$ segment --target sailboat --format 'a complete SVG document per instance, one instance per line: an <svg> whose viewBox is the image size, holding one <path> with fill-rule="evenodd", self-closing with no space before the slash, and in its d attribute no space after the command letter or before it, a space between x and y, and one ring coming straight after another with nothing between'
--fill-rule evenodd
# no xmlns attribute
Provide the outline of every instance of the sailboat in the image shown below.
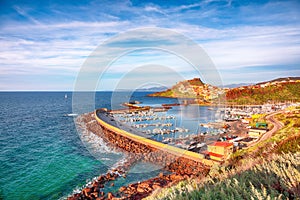
<svg viewBox="0 0 300 200"><path fill-rule="evenodd" d="M69 98L68 97L66 93L65 95L65 99Z"/></svg>

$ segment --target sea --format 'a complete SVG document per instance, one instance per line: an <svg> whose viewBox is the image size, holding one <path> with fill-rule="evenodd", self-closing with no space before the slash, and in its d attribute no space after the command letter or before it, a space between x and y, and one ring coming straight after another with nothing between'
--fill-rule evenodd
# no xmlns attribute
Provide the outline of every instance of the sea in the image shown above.
<svg viewBox="0 0 300 200"><path fill-rule="evenodd" d="M137 92L133 93L123 92L108 92L84 93L80 94L94 100L88 101L86 106L84 101L74 102L73 92L0 92L0 179L0 199L10 199L14 200L19 199L64 199L75 191L80 189L95 177L107 172L111 166L107 164L105 160L98 157L90 151L88 141L82 140L80 130L76 128L75 120L76 116L86 112L91 112L95 109L105 107L109 109L115 109L122 108L122 102L127 99L140 101L144 105L152 105L156 106L165 103L178 103L177 99L169 98L147 97L148 92ZM195 131L199 131L198 122L206 122L214 120L215 114L208 110L207 107L189 106L182 108L181 106L174 109L171 114L180 115L182 123L178 122L178 126L184 125L189 128ZM141 163L134 166L128 174L126 179L122 178L116 180L115 184L112 188L106 187L106 190L116 191L120 186L148 179L157 175L161 170L159 167L155 170L145 170L146 167L153 169L156 167L152 164L148 163ZM124 156L105 147L106 143L100 141L98 152L105 151L113 155L118 155L122 158ZM135 173L140 169L144 170L145 173ZM89 103L93 102L93 106Z"/></svg>

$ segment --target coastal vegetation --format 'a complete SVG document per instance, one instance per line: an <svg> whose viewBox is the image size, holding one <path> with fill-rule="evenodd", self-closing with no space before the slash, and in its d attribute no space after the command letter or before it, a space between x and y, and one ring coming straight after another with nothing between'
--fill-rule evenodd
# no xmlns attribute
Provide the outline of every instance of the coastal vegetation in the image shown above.
<svg viewBox="0 0 300 200"><path fill-rule="evenodd" d="M147 200L178 199L178 200L191 199L293 199L300 198L299 190L300 174L300 152L293 154L291 153L279 155L274 155L261 163L253 165L247 170L243 171L243 167L235 169L227 170L223 168L220 169L216 167L211 170L210 174L206 179L199 181L195 180L189 181L189 180L181 182L175 186L163 190L147 198ZM250 163L256 163L261 162L261 159L252 159Z"/></svg>
<svg viewBox="0 0 300 200"><path fill-rule="evenodd" d="M224 165L212 167L207 177L201 180L193 179L183 181L173 187L162 190L152 194L147 200L166 199L300 199L300 146L300 113L298 108L292 108L286 112L276 115L276 119L286 125L266 140L260 142L253 146L246 149L236 151Z"/></svg>

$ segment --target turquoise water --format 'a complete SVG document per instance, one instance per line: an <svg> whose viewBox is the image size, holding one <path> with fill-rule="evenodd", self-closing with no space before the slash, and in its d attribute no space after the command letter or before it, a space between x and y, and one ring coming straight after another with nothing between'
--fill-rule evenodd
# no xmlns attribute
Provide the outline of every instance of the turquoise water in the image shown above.
<svg viewBox="0 0 300 200"><path fill-rule="evenodd" d="M0 159L1 163L1 197L5 199L56 199L69 193L77 186L82 185L86 179L106 171L102 166L100 161L95 160L83 146L76 132L73 118L64 116L64 114L72 112L71 99L64 99L64 93L44 93L32 92L24 93L19 92L17 93L0 93L0 105L1 113L0 117L1 133L0 147L1 155Z"/></svg>
<svg viewBox="0 0 300 200"><path fill-rule="evenodd" d="M57 199L68 196L75 188L80 187L86 183L86 181L107 171L108 167L100 161L94 158L85 147L78 136L73 117L65 117L66 114L72 113L72 93L60 92L0 92L0 149L1 153L0 160L0 199ZM120 186L127 183L140 181L151 177L160 172L135 173L135 168L144 168L150 164L140 163L131 170L126 179L121 178L117 180L114 188L107 188L107 190L115 190ZM176 99L145 97L146 93L140 92L132 95L132 99L141 101L148 104L177 103ZM93 107L111 107L111 92L100 92L96 94L96 105ZM118 93L114 99L114 104L113 108L118 108L123 100L124 93ZM188 110L183 110L182 113L186 113L185 117L195 121L198 115ZM179 112L178 108L171 112ZM69 96L65 100L65 94Z"/></svg>
<svg viewBox="0 0 300 200"><path fill-rule="evenodd" d="M0 184L1 188L0 193L0 199L57 199L65 196L71 193L75 188L83 185L87 180L106 172L108 168L90 154L82 143L77 133L73 118L64 116L65 114L72 113L72 93L67 93L69 98L65 99L65 92L0 92L0 149L1 153L0 160ZM96 95L97 107L110 107L110 92L101 92ZM122 182L136 181L134 176L129 176L128 180L119 180ZM146 95L142 93L136 97L143 97Z"/></svg>

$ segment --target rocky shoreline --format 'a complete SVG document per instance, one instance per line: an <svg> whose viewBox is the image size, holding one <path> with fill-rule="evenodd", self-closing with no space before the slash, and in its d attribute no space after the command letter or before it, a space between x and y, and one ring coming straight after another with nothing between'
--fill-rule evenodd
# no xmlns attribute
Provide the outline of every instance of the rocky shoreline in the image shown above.
<svg viewBox="0 0 300 200"><path fill-rule="evenodd" d="M106 142L111 145L119 151L125 152L127 156L127 160L123 164L123 165L110 170L105 174L100 176L89 185L83 189L80 193L72 195L68 200L91 199L103 200L106 199L141 199L149 195L154 191L164 187L168 187L181 180L185 179L198 177L200 178L206 175L210 168L202 163L190 160L179 156L175 156L140 143L138 143L115 133L100 126L94 118L94 113L89 113L80 116L81 120L86 126L87 130L95 134L100 137ZM161 173L158 176L145 181L127 185L120 188L118 192L113 193L109 192L106 195L103 191L104 185L109 183L120 177L126 178L126 173L130 168L134 164L139 161L142 161L154 163L163 166L165 170L171 172L167 174Z"/></svg>

